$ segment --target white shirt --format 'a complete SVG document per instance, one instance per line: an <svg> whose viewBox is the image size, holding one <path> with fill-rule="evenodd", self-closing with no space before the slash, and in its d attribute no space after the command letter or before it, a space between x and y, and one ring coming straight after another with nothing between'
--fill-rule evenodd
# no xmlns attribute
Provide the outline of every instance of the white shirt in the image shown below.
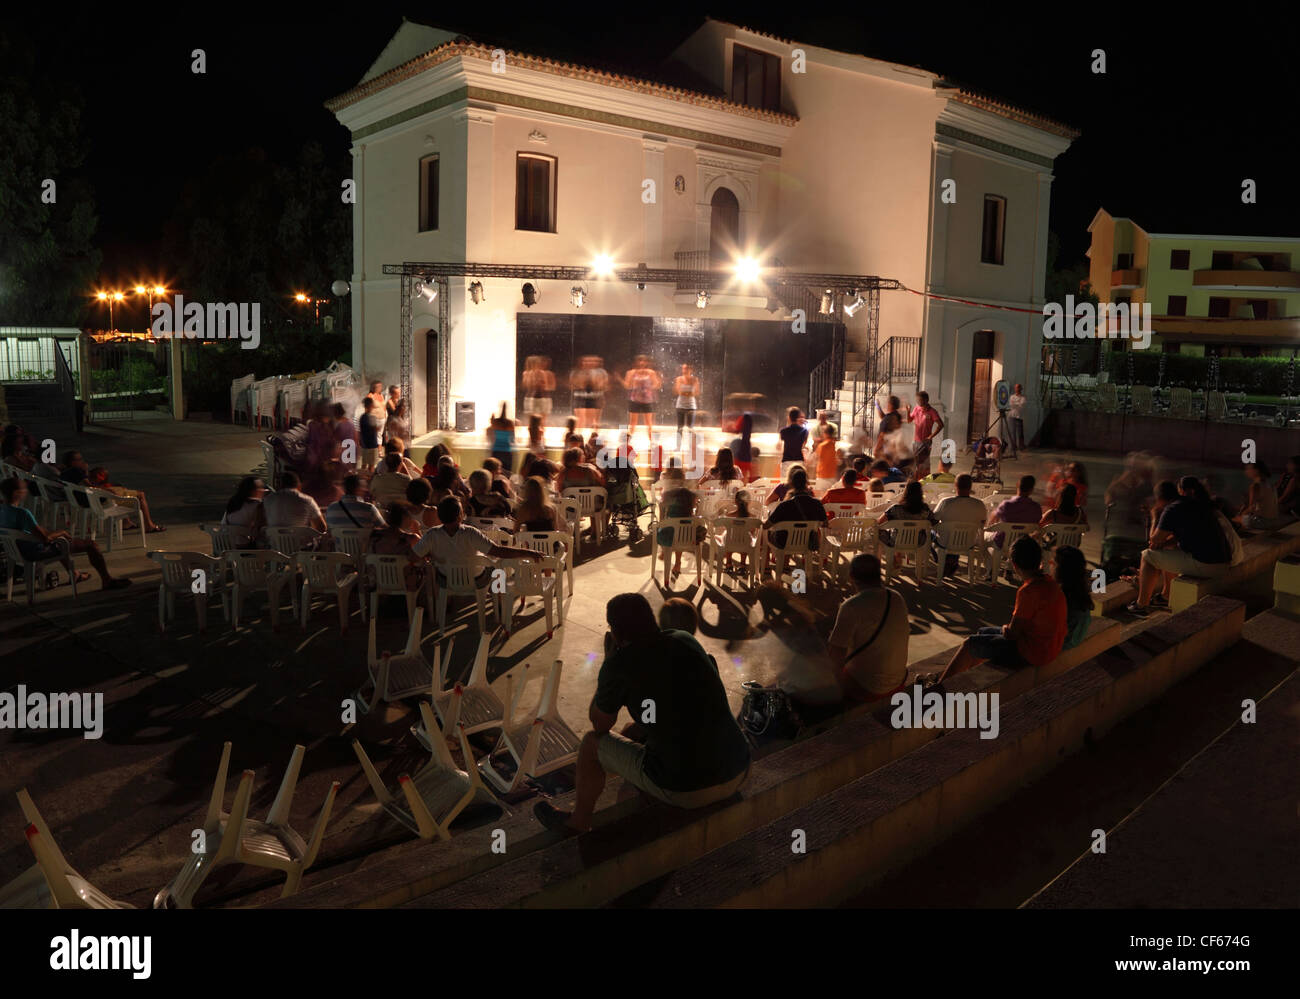
<svg viewBox="0 0 1300 999"><path fill-rule="evenodd" d="M861 591L850 597L841 606L827 644L843 649L846 655L853 653L869 640L887 613L884 625L868 647L847 661L845 665L849 673L860 686L874 694L886 693L903 683L906 677L910 628L907 605L901 594L891 589L876 587Z"/></svg>
<svg viewBox="0 0 1300 999"><path fill-rule="evenodd" d="M246 500L240 508L233 513L226 512L222 518L222 525L229 526L236 529L231 532L232 537L237 545L244 546L252 543L255 539L255 533L251 529L258 510L263 509L262 500L250 499Z"/></svg>
<svg viewBox="0 0 1300 999"><path fill-rule="evenodd" d="M369 528L386 526L386 522L379 510L374 504L365 502L352 495L345 495L327 508L325 514L327 526L331 528Z"/></svg>
<svg viewBox="0 0 1300 999"><path fill-rule="evenodd" d="M405 501L408 486L412 480L411 477L401 472L390 472L385 468L374 475L370 484L371 499L376 503L385 505L394 501Z"/></svg>
<svg viewBox="0 0 1300 999"><path fill-rule="evenodd" d="M1008 404L1008 412L1011 417L1017 419L1023 419L1023 412L1028 399L1021 394L1014 394L1010 396Z"/></svg>
<svg viewBox="0 0 1300 999"><path fill-rule="evenodd" d="M934 512L941 522L968 522L981 526L988 518L988 510L984 503L975 497L967 496L949 496L940 502Z"/></svg>
<svg viewBox="0 0 1300 999"><path fill-rule="evenodd" d="M418 556L432 555L434 561L440 563L453 562L462 564L471 562L474 554L488 555L494 543L474 526L461 524L454 534L449 535L442 525L428 529L414 547L413 552Z"/></svg>
<svg viewBox="0 0 1300 999"><path fill-rule="evenodd" d="M266 494L262 502L267 527L280 527L313 526L316 518L321 517L321 511L315 500L295 489L282 489Z"/></svg>

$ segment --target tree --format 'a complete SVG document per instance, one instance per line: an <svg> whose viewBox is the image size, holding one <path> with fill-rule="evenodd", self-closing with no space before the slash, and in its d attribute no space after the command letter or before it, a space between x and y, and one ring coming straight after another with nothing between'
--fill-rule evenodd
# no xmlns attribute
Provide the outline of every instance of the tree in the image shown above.
<svg viewBox="0 0 1300 999"><path fill-rule="evenodd" d="M19 325L79 325L87 305L86 292L99 269L102 254L91 245L97 220L91 188L77 173L86 155L81 129L82 100L79 92L62 77L45 78L35 72L36 43L8 27L0 36L0 158L0 322ZM47 180L54 181L54 202L43 200ZM30 80L42 78L40 86L32 88Z"/></svg>

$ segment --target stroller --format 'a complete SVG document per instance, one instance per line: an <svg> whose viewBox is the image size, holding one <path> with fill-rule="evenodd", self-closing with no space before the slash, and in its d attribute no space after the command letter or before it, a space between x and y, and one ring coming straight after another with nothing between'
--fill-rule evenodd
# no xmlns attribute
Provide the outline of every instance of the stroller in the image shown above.
<svg viewBox="0 0 1300 999"><path fill-rule="evenodd" d="M636 467L629 462L620 461L609 464L605 469L607 497L608 532L611 537L619 538L619 526L628 526L628 542L636 545L645 535L639 524L639 517L651 506L640 483Z"/></svg>
<svg viewBox="0 0 1300 999"><path fill-rule="evenodd" d="M985 436L974 444L974 459L971 473L973 481L977 483L989 483L996 482L999 486L1003 484L1000 473L1000 462L1004 447L1003 442L995 436Z"/></svg>

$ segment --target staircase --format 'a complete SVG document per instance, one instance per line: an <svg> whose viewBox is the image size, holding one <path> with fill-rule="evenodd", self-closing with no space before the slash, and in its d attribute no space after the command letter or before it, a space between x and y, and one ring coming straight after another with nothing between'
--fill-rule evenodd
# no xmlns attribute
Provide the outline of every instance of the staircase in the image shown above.
<svg viewBox="0 0 1300 999"><path fill-rule="evenodd" d="M0 385L6 412L5 422L18 425L39 439L69 440L75 432L75 391L70 370L61 349L54 349L55 379L47 381L9 381Z"/></svg>
<svg viewBox="0 0 1300 999"><path fill-rule="evenodd" d="M857 424L873 430L876 416L872 403L878 396L890 394L903 387L915 391L919 375L920 337L893 337L880 344L873 357L850 349L845 356L845 375L841 384L825 402L825 408L839 412L842 432L847 434L846 428Z"/></svg>

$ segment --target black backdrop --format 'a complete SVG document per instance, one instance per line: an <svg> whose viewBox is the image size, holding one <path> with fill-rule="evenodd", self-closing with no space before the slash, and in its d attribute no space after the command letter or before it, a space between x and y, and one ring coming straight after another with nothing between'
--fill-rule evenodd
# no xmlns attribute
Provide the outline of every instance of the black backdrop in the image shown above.
<svg viewBox="0 0 1300 999"><path fill-rule="evenodd" d="M521 375L528 355L549 356L557 383L550 424L559 426L572 411L569 377L577 358L589 354L601 356L610 375L624 375L637 354L648 354L665 382L655 413L656 424L676 424L672 383L682 363L692 363L701 382L699 423L717 426L729 394L752 393L762 397L754 407L756 432L772 431L785 423L783 412L790 406L807 407L809 373L832 353L836 325L827 323L808 323L806 333L794 334L790 322L695 318L533 314L517 314L516 379L516 413L525 420ZM603 422L627 422L627 391L614 382L607 393Z"/></svg>

